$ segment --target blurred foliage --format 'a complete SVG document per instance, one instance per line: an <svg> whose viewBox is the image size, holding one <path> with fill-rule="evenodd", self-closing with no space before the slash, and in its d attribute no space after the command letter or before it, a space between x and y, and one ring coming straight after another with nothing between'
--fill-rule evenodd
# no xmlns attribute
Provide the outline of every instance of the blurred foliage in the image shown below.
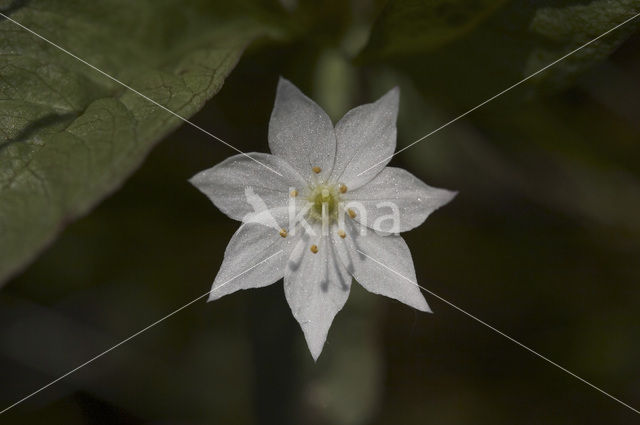
<svg viewBox="0 0 640 425"><path fill-rule="evenodd" d="M431 97L437 96L442 103L460 109L469 108L481 102L630 18L640 7L640 0L598 0L587 2L582 0L556 1L552 0L532 1L485 1L459 2L443 1L425 2L428 6L420 6L421 2L410 0L398 0L389 3L374 27L370 43L359 58L362 63L379 63L383 61L409 73L420 89ZM579 73L611 54L617 47L640 27L640 22L636 19L555 65L547 71L535 77L535 83L519 90L520 95L528 97L542 93L548 94L571 84ZM428 32L422 31L418 37L414 29L428 27Z"/></svg>
<svg viewBox="0 0 640 425"><path fill-rule="evenodd" d="M504 4L506 0L439 0L426 2L419 0L398 0L390 1L377 21L371 35L371 39L363 53L365 57L385 58L391 56L406 55L427 52L447 44L458 38L463 37Z"/></svg>
<svg viewBox="0 0 640 425"><path fill-rule="evenodd" d="M640 344L637 315L640 299L640 66L638 21L634 21L399 155L392 161L433 185L461 191L455 201L406 236L421 284L636 407L640 398ZM278 283L267 288L234 294L210 304L197 303L42 392L2 417L2 423L109 424L297 423L316 424L513 424L628 424L638 420L633 413L428 295L434 315L422 314L353 286L349 302L337 317L318 363L314 364ZM241 40L254 40L218 95L193 117L194 122L244 151L267 151L267 126L278 76L290 78L337 119L350 107L376 99L393 85L401 86L398 147L404 146L635 14L637 1L371 1L299 1L167 2L148 15L159 17L145 39L130 36L147 32L139 20L149 3L121 4L131 26L121 28L114 40L132 39L131 63L123 66L115 52L104 54L91 38L82 38L68 28L83 22L64 20L48 30L69 50L126 75L166 46L183 41L196 51L206 43L234 41L231 26L247 25ZM190 176L235 152L188 126L183 126L165 138L123 188L69 228L26 272L9 282L0 295L0 398L6 406L205 292L216 274L227 242L237 227L186 182ZM0 28L55 61L68 60L2 21ZM65 2L94 23L118 19L93 4ZM70 60L64 64L94 87L111 84ZM163 135L176 125L170 117L148 108L165 125ZM183 51L159 66L159 72L171 72ZM139 147L138 162L159 136ZM191 18L176 26L166 16ZM0 254L6 258L12 246L0 245ZM29 22L46 33L47 25Z"/></svg>

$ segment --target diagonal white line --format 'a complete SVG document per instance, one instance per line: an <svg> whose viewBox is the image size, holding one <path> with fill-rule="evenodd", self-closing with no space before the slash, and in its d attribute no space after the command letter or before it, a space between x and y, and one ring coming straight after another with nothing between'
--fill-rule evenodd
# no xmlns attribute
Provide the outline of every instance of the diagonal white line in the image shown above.
<svg viewBox="0 0 640 425"><path fill-rule="evenodd" d="M96 71L106 77L129 90L184 122L227 146L278 175L282 177L282 174L270 167L254 158L194 123L166 107L135 89L86 61L57 44L53 42L29 28L18 22L1 12L0 16L4 18L56 48Z"/></svg>
<svg viewBox="0 0 640 425"><path fill-rule="evenodd" d="M427 138L452 124L471 113L506 93L553 66L612 32L638 17L640 13L638 13L612 28L586 43L573 50L528 76L491 97L460 115L444 124L432 131L399 150L390 156L378 162L357 175L357 177L369 171L382 163L386 162L395 156Z"/></svg>
<svg viewBox="0 0 640 425"><path fill-rule="evenodd" d="M283 250L280 250L263 260L223 283L201 295L189 302L128 337L113 346L90 359L59 377L50 382L39 389L26 396L0 411L1 415L39 393L79 370L138 336L169 318L200 300L213 292L221 288L232 281L283 252Z"/></svg>
<svg viewBox="0 0 640 425"><path fill-rule="evenodd" d="M510 336L501 331L470 313L422 286L412 280L358 249L355 250L361 254L410 283L416 286L472 319L495 332L531 353L568 374L594 389L634 412L640 415L640 411L603 390L590 382L567 369Z"/></svg>

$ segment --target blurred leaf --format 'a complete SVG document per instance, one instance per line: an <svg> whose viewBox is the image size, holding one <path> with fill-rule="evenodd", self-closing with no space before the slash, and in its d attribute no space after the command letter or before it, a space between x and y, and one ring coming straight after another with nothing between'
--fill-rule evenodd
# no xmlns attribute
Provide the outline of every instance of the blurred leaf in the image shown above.
<svg viewBox="0 0 640 425"><path fill-rule="evenodd" d="M400 54L420 53L434 49L466 34L502 4L506 0L437 0L433 1L415 0L396 0L388 3L374 27L371 35L371 39L362 56L380 57L393 56Z"/></svg>
<svg viewBox="0 0 640 425"><path fill-rule="evenodd" d="M423 169L437 179L464 193L466 198L473 198L476 205L485 204L491 209L497 197L511 196L524 198L543 207L574 219L589 220L600 225L620 228L635 234L640 233L640 169L639 165L640 150L634 142L638 140L637 129L629 122L618 119L608 111L596 105L577 103L559 96L533 100L503 113L481 115L474 122L462 121L413 146L399 157L416 169ZM389 72L376 75L376 86L387 87L392 80L401 86L402 94L399 122L403 137L399 138L399 147L405 146L431 129L436 128L448 119L441 109L421 97L410 80L398 73ZM636 97L638 91L627 87L629 97Z"/></svg>
<svg viewBox="0 0 640 425"><path fill-rule="evenodd" d="M25 264L71 220L86 212L100 199L117 188L140 163L153 145L182 122L177 118L8 21L4 19L0 24L0 127L0 282ZM229 7L214 9L206 1L192 1L189 7L184 7L184 1L173 0L128 2L124 0L93 2L67 0L0 2L0 7L14 19L184 117L192 116L217 92L251 40L267 31L265 26Z"/></svg>
<svg viewBox="0 0 640 425"><path fill-rule="evenodd" d="M566 53L579 47L630 18L640 8L640 0L597 0L587 4L581 4L562 8L550 7L540 8L532 19L530 29L534 33L543 37L548 43L535 47L528 58L523 74L528 75L544 67ZM571 55L538 79L548 88L559 88L567 86L582 70L607 57L638 28L638 23L631 22L627 27L621 27L600 41L592 44Z"/></svg>
<svg viewBox="0 0 640 425"><path fill-rule="evenodd" d="M640 9L640 0L594 0L590 2L572 0L531 2L511 1L499 6L479 2L475 14L461 21L465 25L457 27L446 27L444 15L439 16L432 2L415 3L406 13L406 19L401 19L397 11L404 2L394 2L381 16L373 31L370 43L365 50L363 60L373 62L382 57L392 57L396 67L410 74L421 90L430 96L438 96L444 103L454 107L468 108L497 93L630 18ZM582 72L607 57L640 26L640 20L633 20L537 76L534 81L547 92L565 88ZM450 28L437 36L431 33L441 27ZM520 98L530 96L533 92L520 89ZM415 28L432 28L414 33Z"/></svg>

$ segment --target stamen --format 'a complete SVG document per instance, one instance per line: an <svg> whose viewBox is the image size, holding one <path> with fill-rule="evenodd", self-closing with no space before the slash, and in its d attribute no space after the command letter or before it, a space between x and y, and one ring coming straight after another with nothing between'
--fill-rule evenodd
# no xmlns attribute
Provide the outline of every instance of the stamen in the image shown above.
<svg viewBox="0 0 640 425"><path fill-rule="evenodd" d="M340 183L339 188L340 193L344 193L343 194L347 192L347 186L343 184L341 184Z"/></svg>
<svg viewBox="0 0 640 425"><path fill-rule="evenodd" d="M355 218L357 214L356 213L353 209L349 208L347 211L349 216L351 216L349 217L353 219Z"/></svg>
<svg viewBox="0 0 640 425"><path fill-rule="evenodd" d="M315 245L311 245L310 250L311 252L315 254L318 253L318 249L317 245L313 244Z"/></svg>
<svg viewBox="0 0 640 425"><path fill-rule="evenodd" d="M323 170L318 166L314 166L312 169L313 172L317 174L318 174Z"/></svg>
<svg viewBox="0 0 640 425"><path fill-rule="evenodd" d="M322 236L324 236L328 235L329 220L328 211L328 203L323 201L322 206ZM324 191L326 190L323 190L323 198L324 196ZM328 190L327 192L327 198L328 196Z"/></svg>
<svg viewBox="0 0 640 425"><path fill-rule="evenodd" d="M285 238L288 234L288 233L285 229L281 229L279 233L281 237Z"/></svg>
<svg viewBox="0 0 640 425"><path fill-rule="evenodd" d="M294 189L290 192L290 196L295 198L296 197L298 196L298 191L295 189Z"/></svg>
<svg viewBox="0 0 640 425"><path fill-rule="evenodd" d="M337 233L343 240L346 236L346 234L344 230L340 229L339 229Z"/></svg>

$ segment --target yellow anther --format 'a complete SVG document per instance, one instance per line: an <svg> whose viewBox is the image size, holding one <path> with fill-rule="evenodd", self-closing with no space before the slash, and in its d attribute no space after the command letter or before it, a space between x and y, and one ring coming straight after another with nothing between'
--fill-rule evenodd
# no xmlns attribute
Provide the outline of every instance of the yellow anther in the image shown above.
<svg viewBox="0 0 640 425"><path fill-rule="evenodd" d="M340 193L344 193L343 194L347 192L347 186L343 184L340 184L339 189Z"/></svg>
<svg viewBox="0 0 640 425"><path fill-rule="evenodd" d="M281 237L285 238L288 234L286 230L285 229L281 229L279 233Z"/></svg>
<svg viewBox="0 0 640 425"><path fill-rule="evenodd" d="M315 245L311 245L310 250L312 253L316 254L318 252L318 248L317 245L313 244Z"/></svg>
<svg viewBox="0 0 640 425"><path fill-rule="evenodd" d="M344 230L340 229L339 229L337 233L340 237L344 239L346 236L346 234Z"/></svg>
<svg viewBox="0 0 640 425"><path fill-rule="evenodd" d="M323 170L318 166L314 166L312 169L313 172L317 174L318 174Z"/></svg>
<svg viewBox="0 0 640 425"><path fill-rule="evenodd" d="M290 192L290 196L293 197L297 197L298 195L298 191L295 189L294 189Z"/></svg>
<svg viewBox="0 0 640 425"><path fill-rule="evenodd" d="M350 217L350 218L354 219L355 218L357 214L356 213L353 209L349 208L348 210L347 208L347 212Z"/></svg>

